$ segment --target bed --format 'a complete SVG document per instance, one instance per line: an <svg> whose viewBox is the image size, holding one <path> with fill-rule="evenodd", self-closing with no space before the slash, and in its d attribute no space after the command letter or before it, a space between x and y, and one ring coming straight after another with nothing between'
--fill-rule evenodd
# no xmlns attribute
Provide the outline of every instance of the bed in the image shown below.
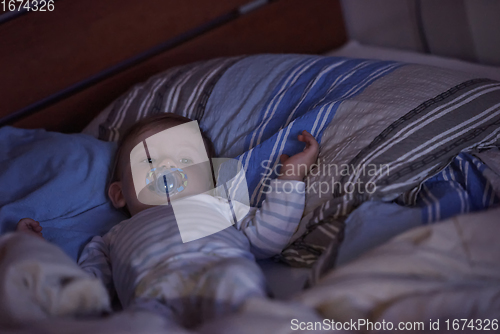
<svg viewBox="0 0 500 334"><path fill-rule="evenodd" d="M76 15L83 5L78 2L56 2L57 12L25 14L0 25L5 42L12 46L12 53L3 54L1 86L6 97L0 114L1 162L0 233L10 232L21 217L32 217L42 222L44 237L75 260L92 235L103 234L125 217L111 206L104 189L118 140L131 125L147 115L170 111L195 119L212 140L217 155L239 159L246 170L251 204L258 207L263 202L266 179L275 177L279 154L294 154L303 148L294 137L305 128L320 142L319 162L305 181L308 187L304 217L289 246L276 258L260 262L276 299L272 302L252 304L233 317L202 326L198 331L215 333L331 330L325 324L364 319L377 323L385 319L395 323L440 321L443 327L446 319L479 319L494 330L500 310L498 257L500 252L494 237L499 232L497 207L500 201L500 94L500 69L436 57L364 46L352 41L347 44L339 1L220 1L215 7L196 0L181 5L150 0L148 4L159 9L157 14L130 1L96 6L97 13ZM32 325L55 333L59 320L59 330L81 328L81 332L103 330L130 323L139 332L153 332L164 325L157 319L121 313L100 322L50 318L42 312ZM15 41L28 38L38 28L41 38L28 50ZM72 38L82 25L88 29L83 43ZM130 25L130 17L144 18L145 25ZM7 65L14 62L27 64L23 70ZM35 49L39 55L35 60L28 55ZM117 38L125 28L128 39ZM100 51L87 55L88 47ZM155 15L164 15L161 25ZM206 9L193 12L194 5Z"/></svg>

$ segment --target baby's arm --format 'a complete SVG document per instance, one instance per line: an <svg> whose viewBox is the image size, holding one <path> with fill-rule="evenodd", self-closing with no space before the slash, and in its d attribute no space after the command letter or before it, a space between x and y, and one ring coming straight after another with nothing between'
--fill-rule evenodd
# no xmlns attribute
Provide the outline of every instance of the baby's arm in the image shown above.
<svg viewBox="0 0 500 334"><path fill-rule="evenodd" d="M100 279L106 287L110 295L111 299L114 294L114 290L111 267L109 252L109 248L102 236L95 236L85 247L78 261L78 265L86 272Z"/></svg>
<svg viewBox="0 0 500 334"><path fill-rule="evenodd" d="M252 253L259 259L268 258L280 253L287 246L299 223L303 214L305 199L305 184L301 181L288 181L276 179L271 181L266 198L263 202L261 208L251 208L249 213L240 221L237 224L237 228L241 230L246 236L250 242Z"/></svg>
<svg viewBox="0 0 500 334"><path fill-rule="evenodd" d="M303 151L291 157L284 155L280 157L283 164L278 179L272 180L266 191L266 200L264 200L260 209L252 208L247 216L237 223L237 227L245 234L250 242L252 251L258 259L267 258L280 253L288 244L299 224L304 210L305 200L305 185L303 179L318 156L319 145L313 136L304 130L298 137L299 141L305 142L306 146Z"/></svg>

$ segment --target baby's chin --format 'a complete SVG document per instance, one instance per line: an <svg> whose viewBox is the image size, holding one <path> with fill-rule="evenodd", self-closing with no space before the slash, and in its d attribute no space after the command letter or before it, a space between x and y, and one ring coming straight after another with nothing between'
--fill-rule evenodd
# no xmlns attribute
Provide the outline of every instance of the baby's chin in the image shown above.
<svg viewBox="0 0 500 334"><path fill-rule="evenodd" d="M173 194L167 197L167 194L161 195L156 192L151 190L147 188L143 188L140 192L137 198L140 203L147 205L169 205L169 201L173 200L178 198L177 194Z"/></svg>

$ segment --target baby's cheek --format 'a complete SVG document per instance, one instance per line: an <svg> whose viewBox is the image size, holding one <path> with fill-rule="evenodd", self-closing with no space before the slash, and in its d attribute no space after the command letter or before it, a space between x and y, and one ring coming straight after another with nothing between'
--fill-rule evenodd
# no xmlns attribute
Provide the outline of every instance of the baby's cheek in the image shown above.
<svg viewBox="0 0 500 334"><path fill-rule="evenodd" d="M134 194L138 194L146 185L146 179L150 171L150 170L149 166L141 165L135 165L137 166L132 166L131 181L132 179L131 185L131 189L130 189ZM138 189L135 188L137 187Z"/></svg>
<svg viewBox="0 0 500 334"><path fill-rule="evenodd" d="M209 164L202 163L204 164L199 164L191 167L187 174L188 178L188 184L187 189L190 194L196 194L203 193L213 188L213 182L211 170Z"/></svg>

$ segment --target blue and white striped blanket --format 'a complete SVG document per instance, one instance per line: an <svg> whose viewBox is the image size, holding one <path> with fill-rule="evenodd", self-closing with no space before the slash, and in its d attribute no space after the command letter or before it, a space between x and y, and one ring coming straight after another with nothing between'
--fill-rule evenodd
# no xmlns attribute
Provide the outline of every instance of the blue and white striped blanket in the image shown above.
<svg viewBox="0 0 500 334"><path fill-rule="evenodd" d="M441 220L453 215L486 208L498 202L486 179L471 171L466 185L461 183L457 173L477 165L466 164L458 171L456 165L462 159L473 159L463 152L447 167L448 163L463 149L469 149L482 142L477 138L465 139L465 133L457 138L464 142L456 146L424 151L420 158L430 160L418 166L422 160L413 161L409 158L400 158L413 148L426 147L443 132L459 128L478 132L473 126L467 127L467 119L462 116L468 114L470 109L485 110L492 104L494 109L488 114L490 127L479 134L490 141L498 139L498 111L493 101L499 98L496 83L485 80L470 80L464 75L453 76L448 73L434 73L448 82L431 83L425 88L419 76L411 78L395 75L406 67L409 76L417 69L398 63L336 58L304 57L283 62L277 56L257 56L262 66L257 73L266 72L265 80L249 71L256 67L253 57L241 60L227 70L215 87L202 119L202 125L214 137L215 133L223 133L228 126L241 131L231 142L224 136L215 140L216 149L223 154L238 158L246 169L251 204L258 206L265 197L266 184L279 173L279 156L283 154L292 155L302 150L303 146L295 137L305 128L316 137L321 146L319 176L308 178L307 202L309 206L303 221L306 229L306 234L284 253L284 258L294 265L311 265L329 241L336 236L340 227L334 223L323 224L325 217L337 217L339 221L365 200L376 198L390 200L405 192L413 196L410 205L422 208L423 223ZM319 193L319 189L313 186L334 179L345 183L353 178L363 181L364 175L353 175L362 165L352 168L363 154L370 155L384 141L392 146L388 154L381 154L377 166L390 165L389 175L379 177L378 188L387 189L399 184L396 188L368 196L358 193L347 193L340 191L332 198ZM429 99L415 99L413 110L405 105L405 89L418 95L424 90ZM484 196L481 191L489 189L488 201L481 205L471 205ZM231 118L232 125L222 121L224 115L230 114L239 111L236 119ZM263 98L261 91L254 95L247 87L267 87ZM338 167L335 172L326 172L322 165ZM444 168L445 169L420 187L420 183ZM440 175L452 179L445 184L439 180ZM431 79L434 69L423 67ZM382 98L390 90L393 96L387 101ZM435 122L428 122L423 118L426 112ZM449 122L448 116L460 118L456 123ZM341 105L343 114L338 118L334 118ZM390 132L401 129L399 133L390 138ZM413 131L413 136L402 136ZM392 111L381 110L380 105ZM392 167L398 159L403 161ZM464 103L462 96L469 97ZM452 107L445 109L446 103ZM355 117L359 107L359 117Z"/></svg>
<svg viewBox="0 0 500 334"><path fill-rule="evenodd" d="M424 182L416 200L415 206L421 208L422 216L422 223L426 224L444 220L455 215L484 210L497 205L500 203L500 199L493 186L491 176L491 169L482 161L473 155L466 153L460 153L448 166L439 173Z"/></svg>
<svg viewBox="0 0 500 334"><path fill-rule="evenodd" d="M264 189L269 180L277 176L280 154L292 155L301 151L305 145L298 141L296 136L306 129L321 143L324 130L331 122L340 104L356 96L378 79L390 73L402 65L398 63L312 56L300 56L291 61L279 71L267 72L266 81L272 76L276 77L272 82L265 97L257 96L258 101L250 101L251 107L240 108L237 116L240 123L251 119L253 126L238 135L235 141L220 140L215 136L214 146L220 154L238 158L246 170L246 174L249 190L251 205L259 207L265 197ZM255 57L264 66L257 71L265 71L269 66L274 67L274 62L280 62L280 57L272 56L257 56L241 61L228 70L218 83L213 92L201 124L211 134L223 132L227 124L223 122L211 121L212 118L219 120L223 113L228 113L225 104L229 95L235 91L245 92L245 88L261 85L262 77L252 76L233 82L234 75L241 73L240 67L250 67L255 71ZM230 125L234 128L241 128L235 125Z"/></svg>
<svg viewBox="0 0 500 334"><path fill-rule="evenodd" d="M296 138L302 130L307 130L315 136L320 144L319 164L307 178L306 207L300 230L301 236L282 254L288 263L310 266L333 240L337 238L343 222L350 212L367 200L399 201L409 205L423 205L427 199L430 207L441 200L430 201L430 184L420 187L422 182L441 172L462 151L468 152L498 145L500 126L500 84L490 80L475 79L472 75L430 67L389 62L303 55L259 55L218 59L179 67L158 75L132 89L115 103L106 122L101 125L101 140L116 140L139 118L160 112L175 112L198 120L201 127L212 139L218 156L238 158L246 169L251 204L259 206L265 197L266 181L276 176L280 154L294 155L304 147ZM460 212L452 208L459 199L445 195L439 207L442 212ZM375 174L363 173L371 165L380 167ZM362 185L353 191L344 187L350 184ZM334 188L333 181L340 183L340 188ZM332 187L325 191L324 186L331 183ZM430 220L438 217L432 212Z"/></svg>
<svg viewBox="0 0 500 334"><path fill-rule="evenodd" d="M343 265L355 259L364 253L385 243L394 237L410 229L423 225L433 224L445 220L450 217L471 212L486 210L499 204L500 182L500 150L494 149L478 154L478 156L486 160L488 164L468 153L461 153L442 171L424 182L415 202L410 206L399 205L395 203L387 203L379 201L369 201L364 203L350 214L345 223L344 238L338 250L337 265Z"/></svg>

